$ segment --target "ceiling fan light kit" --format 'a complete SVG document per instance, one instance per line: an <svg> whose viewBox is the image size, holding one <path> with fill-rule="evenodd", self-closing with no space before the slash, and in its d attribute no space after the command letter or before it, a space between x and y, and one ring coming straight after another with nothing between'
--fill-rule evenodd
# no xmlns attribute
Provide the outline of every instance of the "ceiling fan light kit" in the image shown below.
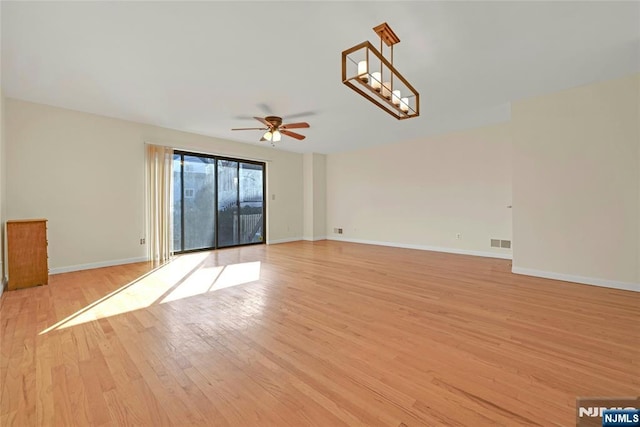
<svg viewBox="0 0 640 427"><path fill-rule="evenodd" d="M267 141L272 142L280 142L283 135L299 140L304 140L305 136L295 132L290 131L290 129L305 128L310 128L309 124L305 122L301 122L284 124L282 118L277 116L268 116L263 118L259 117L253 117L267 127L257 128L236 128L231 130L235 131L238 130L257 130L266 131L261 137L260 141Z"/></svg>
<svg viewBox="0 0 640 427"><path fill-rule="evenodd" d="M419 94L403 76L393 67L393 46L401 41L399 39L386 22L372 28L380 38L380 50L378 51L370 42L366 41L342 52L342 82L361 95L385 111L399 120L411 118L419 116ZM390 48L390 60L386 59L383 55L383 42Z"/></svg>
<svg viewBox="0 0 640 427"><path fill-rule="evenodd" d="M281 139L281 133L277 130L272 131L274 132L268 131L262 136L268 141L279 142Z"/></svg>

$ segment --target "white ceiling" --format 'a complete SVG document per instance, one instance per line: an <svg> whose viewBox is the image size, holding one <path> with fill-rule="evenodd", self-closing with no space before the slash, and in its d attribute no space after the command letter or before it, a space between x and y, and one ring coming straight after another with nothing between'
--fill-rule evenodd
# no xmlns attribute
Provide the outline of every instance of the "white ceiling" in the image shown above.
<svg viewBox="0 0 640 427"><path fill-rule="evenodd" d="M311 128L300 131L308 136L303 142L285 138L278 147L289 151L329 153L394 142L506 120L510 113L510 101L640 71L640 2L301 2L1 2L2 86L5 96L248 143L258 143L260 131L232 132L230 128L260 126L251 116L280 115L287 121L309 121ZM372 28L386 20L401 40L394 50L394 65L421 94L421 117L398 121L340 83L340 52L364 40L380 43Z"/></svg>

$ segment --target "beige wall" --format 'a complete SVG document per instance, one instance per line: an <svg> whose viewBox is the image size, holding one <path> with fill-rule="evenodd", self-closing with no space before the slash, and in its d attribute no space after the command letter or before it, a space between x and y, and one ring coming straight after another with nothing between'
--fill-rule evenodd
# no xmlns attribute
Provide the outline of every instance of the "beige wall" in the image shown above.
<svg viewBox="0 0 640 427"><path fill-rule="evenodd" d="M306 153L303 155L304 183L304 227L303 238L306 240L320 240L326 238L326 155L315 153Z"/></svg>
<svg viewBox="0 0 640 427"><path fill-rule="evenodd" d="M506 207L511 204L511 137L509 124L500 124L487 127L363 150L327 155L327 234L329 238L484 255L510 257L510 250L490 248L490 238L510 240L511 236L511 210ZM340 236L332 232L335 227L343 227L344 234Z"/></svg>
<svg viewBox="0 0 640 427"><path fill-rule="evenodd" d="M306 240L313 240L314 228L314 204L313 187L314 183L313 170L313 153L304 153L303 156L303 204L303 238Z"/></svg>
<svg viewBox="0 0 640 427"><path fill-rule="evenodd" d="M326 173L326 155L322 154L314 153L313 158L313 168L314 174L313 186L314 208L314 224L313 226L314 240L325 239L327 234L326 215L326 198L327 200L326 187L327 178Z"/></svg>
<svg viewBox="0 0 640 427"><path fill-rule="evenodd" d="M267 237L269 242L301 239L302 233L302 155L268 148L222 140L151 126L10 99L6 99L6 144L7 218L24 218L43 217L48 219L50 267L54 272L97 264L144 258L146 249L138 243L145 232L144 203L144 143L149 142L187 150L267 161L268 222Z"/></svg>
<svg viewBox="0 0 640 427"><path fill-rule="evenodd" d="M509 251L489 248L489 238L511 239L512 213L505 206L513 204L513 272L640 291L640 74L619 79L576 88L515 103L508 123L409 142L331 155L327 159L327 236L334 239L495 256L509 256ZM333 227L343 227L344 236L333 234Z"/></svg>
<svg viewBox="0 0 640 427"><path fill-rule="evenodd" d="M137 243L144 234L144 141L185 149L267 161L268 235L269 242L324 237L346 240L503 257L511 257L510 250L490 248L490 238L512 239L512 211L505 206L513 204L513 267L515 272L637 290L640 276L640 74L624 78L577 88L514 103L511 122L465 131L357 151L327 155L311 154L303 155L227 141L9 99L2 99L4 152L0 149L0 209L3 221L8 218L41 217L49 218L50 264L53 269L142 258L146 251ZM333 234L333 227L343 227L344 235Z"/></svg>
<svg viewBox="0 0 640 427"><path fill-rule="evenodd" d="M623 287L628 283L637 288L640 281L639 267L640 179L639 88L640 74L620 79L576 88L514 103L512 113L514 139L513 176L514 212L514 272L547 276L590 283Z"/></svg>
<svg viewBox="0 0 640 427"><path fill-rule="evenodd" d="M6 195L5 187L6 183L5 174L6 169L5 154L5 133L6 128L5 123L5 96L0 88L0 296L4 289L6 275L4 270L6 265L5 258L5 244L4 239L5 231L6 205L5 201Z"/></svg>

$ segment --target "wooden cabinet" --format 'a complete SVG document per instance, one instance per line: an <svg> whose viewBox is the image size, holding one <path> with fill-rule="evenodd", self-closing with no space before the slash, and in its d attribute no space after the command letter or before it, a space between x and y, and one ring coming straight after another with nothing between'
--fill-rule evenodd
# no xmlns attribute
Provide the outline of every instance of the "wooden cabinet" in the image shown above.
<svg viewBox="0 0 640 427"><path fill-rule="evenodd" d="M33 219L31 220L10 220L6 222L7 249L8 259L8 289L12 290L34 286L48 284L48 264L46 228L46 219Z"/></svg>

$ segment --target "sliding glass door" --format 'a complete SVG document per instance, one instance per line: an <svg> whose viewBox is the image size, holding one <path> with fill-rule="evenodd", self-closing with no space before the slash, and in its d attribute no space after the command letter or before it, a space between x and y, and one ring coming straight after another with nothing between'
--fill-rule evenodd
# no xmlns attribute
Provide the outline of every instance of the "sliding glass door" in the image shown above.
<svg viewBox="0 0 640 427"><path fill-rule="evenodd" d="M229 160L218 160L218 215L220 219L218 226L219 234L218 243L219 247L226 247L239 244L238 233L238 219L239 214L238 201L239 180L238 179L238 162Z"/></svg>
<svg viewBox="0 0 640 427"><path fill-rule="evenodd" d="M184 243L183 251L211 248L215 246L215 212L213 208L215 199L215 160L204 157L185 155L183 159L183 227Z"/></svg>
<svg viewBox="0 0 640 427"><path fill-rule="evenodd" d="M218 162L218 247L223 247L255 243L263 242L264 218L264 165L260 164L221 159Z"/></svg>
<svg viewBox="0 0 640 427"><path fill-rule="evenodd" d="M173 188L173 251L180 252L261 243L265 241L265 163L182 152L174 153L173 172L174 183Z"/></svg>
<svg viewBox="0 0 640 427"><path fill-rule="evenodd" d="M263 227L264 209L265 205L264 200L264 169L263 165L251 163L239 163L239 208L240 212L239 219L239 236L240 244L258 243L263 241Z"/></svg>

